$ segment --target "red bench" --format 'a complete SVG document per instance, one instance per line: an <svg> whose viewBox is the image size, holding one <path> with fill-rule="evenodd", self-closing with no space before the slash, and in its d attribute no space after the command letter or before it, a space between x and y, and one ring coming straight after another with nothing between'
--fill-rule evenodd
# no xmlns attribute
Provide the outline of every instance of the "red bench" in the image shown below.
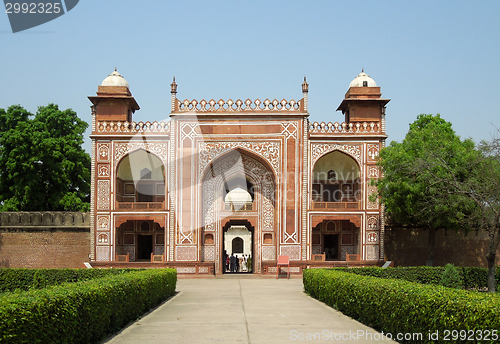
<svg viewBox="0 0 500 344"><path fill-rule="evenodd" d="M289 260L289 256L281 255L278 257L277 266L277 270L276 277L278 280L278 276L280 271L280 267L282 266L286 266L287 268L287 277L289 280L289 273L290 267Z"/></svg>

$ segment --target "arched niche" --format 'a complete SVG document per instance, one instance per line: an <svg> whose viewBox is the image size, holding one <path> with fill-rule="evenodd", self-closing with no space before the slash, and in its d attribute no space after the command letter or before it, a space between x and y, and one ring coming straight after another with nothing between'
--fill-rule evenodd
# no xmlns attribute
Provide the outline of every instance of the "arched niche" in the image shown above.
<svg viewBox="0 0 500 344"><path fill-rule="evenodd" d="M360 172L360 168L355 159L348 155L339 151L333 151L322 156L315 164L313 169L312 188L312 200L315 202L359 202L361 198Z"/></svg>
<svg viewBox="0 0 500 344"><path fill-rule="evenodd" d="M119 163L117 167L116 180L116 200L119 204L120 209L120 203L141 203L145 202L156 203L164 202L165 198L165 168L162 162L157 156L147 151L140 149L124 156ZM130 205L129 208L135 208Z"/></svg>
<svg viewBox="0 0 500 344"><path fill-rule="evenodd" d="M223 190L224 209L228 211L246 211L255 210L253 206L255 198L255 188L253 183L247 178L242 174L237 174L227 181L224 181L223 186Z"/></svg>

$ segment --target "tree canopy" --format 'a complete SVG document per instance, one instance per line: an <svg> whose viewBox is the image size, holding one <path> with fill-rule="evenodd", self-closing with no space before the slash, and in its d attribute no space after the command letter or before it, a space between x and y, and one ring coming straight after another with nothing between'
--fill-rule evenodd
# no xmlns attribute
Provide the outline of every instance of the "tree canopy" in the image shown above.
<svg viewBox="0 0 500 344"><path fill-rule="evenodd" d="M54 103L46 106L39 107L35 115L27 111L19 105L14 105L5 110L0 108L0 163L2 167L0 171L0 211L6 211L88 211L90 195L90 156L82 148L84 133L88 125L85 121L80 120L73 110L69 109L62 111Z"/></svg>
<svg viewBox="0 0 500 344"><path fill-rule="evenodd" d="M478 154L473 141L469 140L462 140L453 131L451 123L447 122L438 115L420 115L415 122L410 125L409 131L401 143L393 142L380 153L380 162L384 175L377 184L379 194L388 214L396 223L436 229L440 228L451 229L466 229L470 228L468 221L463 221L474 208L474 204L465 197L459 197L442 192L443 183L438 179L448 173L442 168L436 165L430 170L425 169L424 165L433 159L444 160L460 180L465 178L464 171L468 161Z"/></svg>
<svg viewBox="0 0 500 344"><path fill-rule="evenodd" d="M379 195L386 208L388 214L395 222L429 228L429 241L428 264L432 259L433 237L437 228L468 230L473 229L486 231L490 240L486 257L489 269L488 280L488 291L495 291L495 259L500 240L500 138L489 142L484 142L478 146L470 139L462 140L455 134L450 123L445 121L438 115L420 115L414 123L410 125L410 129L402 143L393 142L386 148L381 151L379 163L385 176L377 182Z"/></svg>

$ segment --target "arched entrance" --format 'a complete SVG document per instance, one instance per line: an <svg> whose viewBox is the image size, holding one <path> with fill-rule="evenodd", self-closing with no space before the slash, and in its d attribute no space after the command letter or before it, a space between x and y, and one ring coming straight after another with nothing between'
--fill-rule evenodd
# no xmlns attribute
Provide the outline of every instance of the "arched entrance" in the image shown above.
<svg viewBox="0 0 500 344"><path fill-rule="evenodd" d="M214 261L216 274L226 273L226 257L232 253L227 251L224 234L230 228L226 226L229 220L237 220L250 222L252 228L246 227L252 234L251 272L261 273L263 260L273 260L276 256L275 240L270 241L264 253L261 246L264 241L264 234L276 238L277 217L275 213L275 177L271 167L266 162L249 152L237 150L233 150L216 159L203 173L201 189L202 195L202 236L201 261ZM215 239L213 243L206 239L208 235Z"/></svg>
<svg viewBox="0 0 500 344"><path fill-rule="evenodd" d="M221 264L224 268L222 273L254 273L253 265L254 261L253 257L254 247L254 230L255 228L249 221L237 219L239 220L229 220L222 229L222 240L223 252Z"/></svg>
<svg viewBox="0 0 500 344"><path fill-rule="evenodd" d="M116 207L118 211L124 211L137 210L142 211L161 210L165 209L165 197L166 193L165 180L165 167L159 158L155 155L142 149L140 149L124 156L120 161L117 167L116 178Z"/></svg>
<svg viewBox="0 0 500 344"><path fill-rule="evenodd" d="M116 255L123 255L129 254L129 258L131 262L138 261L151 261L151 254L158 255L163 255L165 251L165 223L161 224L157 221L149 219L142 219L138 216L134 216L140 219L120 219L117 221L116 236Z"/></svg>

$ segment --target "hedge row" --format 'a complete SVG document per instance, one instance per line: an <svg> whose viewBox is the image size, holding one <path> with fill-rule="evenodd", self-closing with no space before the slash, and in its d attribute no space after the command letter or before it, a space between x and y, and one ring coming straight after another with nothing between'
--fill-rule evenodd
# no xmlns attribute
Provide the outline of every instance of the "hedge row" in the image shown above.
<svg viewBox="0 0 500 344"><path fill-rule="evenodd" d="M349 269L347 268L335 268L335 269L361 275L377 277L383 278L398 279L425 284L432 284L439 285L444 271L446 267L433 267L419 266L417 267L399 267L382 269L378 267L356 268ZM456 267L458 268L464 284L463 288L468 289L483 288L487 287L487 268L469 267ZM500 286L500 265L496 270L496 285Z"/></svg>
<svg viewBox="0 0 500 344"><path fill-rule="evenodd" d="M30 289L39 289L54 285L58 285L67 282L75 282L104 277L110 275L117 275L134 271L139 271L139 269L32 269L18 268L14 269L10 268L0 268L0 292L4 292L13 291L17 289L26 291Z"/></svg>
<svg viewBox="0 0 500 344"><path fill-rule="evenodd" d="M17 293L11 293L0 299L0 343L96 343L106 335L116 332L170 296L174 294L176 286L177 274L175 269L152 269L91 280Z"/></svg>
<svg viewBox="0 0 500 344"><path fill-rule="evenodd" d="M368 276L363 276L332 269L309 269L303 271L303 280L305 291L314 297L369 326L379 331L391 334L394 340L398 334L422 334L421 338L415 335L410 339L398 338L403 343L430 343L429 334L439 332L439 342L443 342L446 331L450 331L449 338L454 343L468 343L472 341L453 337L451 331L468 331L467 335L473 335L474 343L482 335L487 334L486 330L497 330L496 334L500 337L500 299L499 295L488 293L480 293L431 285L426 285L402 280L390 279L384 279Z"/></svg>

